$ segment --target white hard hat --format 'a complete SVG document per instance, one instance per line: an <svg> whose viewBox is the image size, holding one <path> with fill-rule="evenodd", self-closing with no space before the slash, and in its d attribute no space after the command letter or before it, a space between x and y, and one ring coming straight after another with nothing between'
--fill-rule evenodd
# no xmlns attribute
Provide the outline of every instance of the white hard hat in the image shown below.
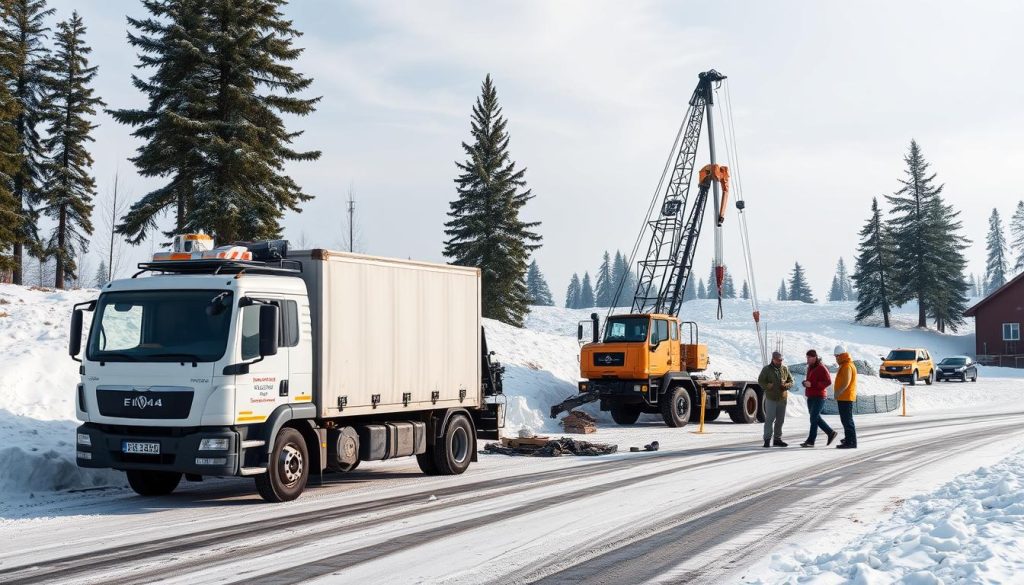
<svg viewBox="0 0 1024 585"><path fill-rule="evenodd" d="M837 345L834 350L834 355L838 356L842 354L847 353L847 349L842 345Z"/></svg>

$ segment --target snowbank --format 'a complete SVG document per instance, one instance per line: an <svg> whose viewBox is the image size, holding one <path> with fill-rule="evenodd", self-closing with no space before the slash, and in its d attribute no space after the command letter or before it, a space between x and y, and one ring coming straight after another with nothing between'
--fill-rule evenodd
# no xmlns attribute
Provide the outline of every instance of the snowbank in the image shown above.
<svg viewBox="0 0 1024 585"><path fill-rule="evenodd" d="M959 582L1011 583L1019 582L1024 571L1024 451L1019 451L994 466L980 468L972 473L960 476L934 492L908 499L894 515L836 553L814 555L803 551L774 555L770 566L771 574L753 583L853 583L869 585L899 582L925 585Z"/></svg>
<svg viewBox="0 0 1024 585"><path fill-rule="evenodd" d="M37 290L11 285L0 285L0 388L0 494L27 494L32 492L71 489L124 484L123 474L107 471L81 470L75 461L75 389L79 380L77 366L67 355L69 318L72 304L95 298L97 291L59 291Z"/></svg>

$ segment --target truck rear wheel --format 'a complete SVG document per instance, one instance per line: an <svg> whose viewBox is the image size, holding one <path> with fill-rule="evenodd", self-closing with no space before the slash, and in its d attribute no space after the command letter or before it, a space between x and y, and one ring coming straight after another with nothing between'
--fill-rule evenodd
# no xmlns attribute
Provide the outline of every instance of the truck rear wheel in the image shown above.
<svg viewBox="0 0 1024 585"><path fill-rule="evenodd" d="M475 445L472 426L467 418L461 414L454 414L449 419L442 437L437 440L434 445L428 447L425 453L417 456L417 461L422 471L429 475L460 475L468 468L472 458Z"/></svg>
<svg viewBox="0 0 1024 585"><path fill-rule="evenodd" d="M641 413L643 406L642 404L613 404L611 407L611 415L616 424L623 425L631 425L636 423Z"/></svg>
<svg viewBox="0 0 1024 585"><path fill-rule="evenodd" d="M689 421L692 409L692 403L691 398L686 388L680 385L669 389L661 399L660 404L662 417L666 425L670 427L676 428L685 426Z"/></svg>
<svg viewBox="0 0 1024 585"><path fill-rule="evenodd" d="M144 496L155 496L166 495L172 493L180 483L182 476L180 472L175 472L140 470L127 470L126 474L129 485L137 494Z"/></svg>
<svg viewBox="0 0 1024 585"><path fill-rule="evenodd" d="M266 473L254 476L257 490L262 498L269 502L282 502L296 499L302 492L307 482L309 473L309 456L305 440L296 428L284 427L277 435Z"/></svg>
<svg viewBox="0 0 1024 585"><path fill-rule="evenodd" d="M756 422L761 408L756 391L748 386L743 391L740 395L737 406L729 410L729 415L732 422L739 424L748 424Z"/></svg>

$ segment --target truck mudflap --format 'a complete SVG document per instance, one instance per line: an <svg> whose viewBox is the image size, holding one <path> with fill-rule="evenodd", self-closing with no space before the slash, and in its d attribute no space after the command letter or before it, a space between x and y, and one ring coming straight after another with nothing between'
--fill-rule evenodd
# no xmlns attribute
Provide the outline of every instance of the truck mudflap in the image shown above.
<svg viewBox="0 0 1024 585"><path fill-rule="evenodd" d="M110 468L123 471L140 470L179 472L187 474L221 476L233 476L239 474L239 454L242 438L237 431L228 427L199 427L172 434L161 433L159 428L148 429L149 432L138 432L136 428L97 425L93 423L85 423L77 428L77 465L83 468Z"/></svg>

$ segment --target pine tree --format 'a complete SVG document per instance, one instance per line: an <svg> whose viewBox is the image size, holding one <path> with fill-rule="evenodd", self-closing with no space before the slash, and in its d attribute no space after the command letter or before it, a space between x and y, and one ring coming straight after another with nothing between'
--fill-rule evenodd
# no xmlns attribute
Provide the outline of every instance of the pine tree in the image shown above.
<svg viewBox="0 0 1024 585"><path fill-rule="evenodd" d="M617 251L613 263L613 279L615 283L613 292L617 290L617 296L614 302L614 306L619 307L626 306L630 306L636 291L637 285L636 279L630 267L628 259L619 251Z"/></svg>
<svg viewBox="0 0 1024 585"><path fill-rule="evenodd" d="M14 254L9 252L20 239L20 228L24 223L21 206L11 190L14 179L20 168L19 161L20 142L15 124L20 115L20 104L13 98L10 88L16 77L18 60L16 51L17 45L6 33L5 28L0 28L0 282L5 272L15 270ZM0 3L0 23L7 23L14 5L9 0L5 0Z"/></svg>
<svg viewBox="0 0 1024 585"><path fill-rule="evenodd" d="M890 327L890 316L893 303L892 296L891 270L894 255L892 237L883 221L877 198L872 201L871 216L859 233L861 238L858 248L853 278L860 293L857 308L856 321L862 321L877 312L881 312L885 328Z"/></svg>
<svg viewBox="0 0 1024 585"><path fill-rule="evenodd" d="M581 285L579 301L579 308L591 308L595 306L595 297L590 278L589 272L585 272Z"/></svg>
<svg viewBox="0 0 1024 585"><path fill-rule="evenodd" d="M24 281L22 265L27 244L29 251L37 255L42 254L36 227L38 216L35 206L42 201L43 163L47 157L37 128L43 121L48 108L44 98L51 81L51 70L54 65L46 42L49 29L44 22L55 10L46 8L46 0L7 0L4 4L2 29L0 33L14 53L3 70L3 77L11 96L17 103L17 113L14 120L14 130L17 134L16 154L19 166L10 185L18 213L14 223L4 223L9 227L15 226L16 234L12 252L13 268L13 282L21 285Z"/></svg>
<svg viewBox="0 0 1024 585"><path fill-rule="evenodd" d="M528 304L542 306L553 306L554 304L550 290L546 281L538 266L537 261L534 259L529 266L527 274L527 289L530 300Z"/></svg>
<svg viewBox="0 0 1024 585"><path fill-rule="evenodd" d="M573 273L570 283L567 288L565 304L565 307L569 309L575 309L580 308L581 304L580 300L581 290L580 280L577 273Z"/></svg>
<svg viewBox="0 0 1024 585"><path fill-rule="evenodd" d="M789 300L807 303L815 303L816 301L807 282L803 267L797 262L795 265L788 284Z"/></svg>
<svg viewBox="0 0 1024 585"><path fill-rule="evenodd" d="M846 266L844 259L840 257L837 263L836 275L837 277L841 292L843 301L849 301L854 300L853 286L848 272Z"/></svg>
<svg viewBox="0 0 1024 585"><path fill-rule="evenodd" d="M843 288L840 283L838 275L835 275L832 281L828 298L829 302L839 302L845 300L844 295Z"/></svg>
<svg viewBox="0 0 1024 585"><path fill-rule="evenodd" d="M723 298L730 299L734 299L737 297L733 279L731 273L727 272L725 275L723 282Z"/></svg>
<svg viewBox="0 0 1024 585"><path fill-rule="evenodd" d="M749 300L751 297L750 289L746 280L744 280L742 284L741 292L740 297L745 300Z"/></svg>
<svg viewBox="0 0 1024 585"><path fill-rule="evenodd" d="M483 274L483 315L521 327L526 311L527 297L523 276L527 269L526 261L531 252L539 248L541 237L533 232L540 222L525 222L520 219L520 210L533 196L525 181L525 169L517 169L508 152L509 136L491 77L487 75L482 86L482 93L473 108L472 133L474 144L461 144L468 158L464 163L456 163L461 173L456 180L458 197L451 204L445 233L449 238L445 243L444 255L455 264L481 267Z"/></svg>
<svg viewBox="0 0 1024 585"><path fill-rule="evenodd" d="M1013 268L1014 273L1017 274L1024 272L1024 200L1020 200L1010 222L1010 245L1011 251L1016 257Z"/></svg>
<svg viewBox="0 0 1024 585"><path fill-rule="evenodd" d="M703 279L699 279L699 282L697 288L697 299L707 299L707 290L704 283Z"/></svg>
<svg viewBox="0 0 1024 585"><path fill-rule="evenodd" d="M789 294L786 283L785 279L783 279L778 290L777 295L777 300L782 301L789 300Z"/></svg>
<svg viewBox="0 0 1024 585"><path fill-rule="evenodd" d="M595 286L595 298L596 306L603 307L611 307L614 300L615 292L615 286L612 260L608 251L604 251L602 262L599 268Z"/></svg>
<svg viewBox="0 0 1024 585"><path fill-rule="evenodd" d="M61 68L54 77L52 88L46 98L53 108L46 118L48 125L48 135L43 143L50 155L44 165L43 206L42 211L57 222L46 246L47 254L55 259L55 287L64 288L66 278L77 279L75 256L77 250L87 247L87 238L94 230L90 219L96 184L89 171L93 161L86 144L94 141L90 134L96 126L88 120L104 102L94 95L90 84L96 75L97 66L89 66L88 56L92 49L84 43L85 27L76 10L69 20L59 23L55 40L56 52L55 57Z"/></svg>
<svg viewBox="0 0 1024 585"><path fill-rule="evenodd" d="M905 178L899 180L903 187L894 194L885 196L891 205L889 224L898 253L894 255L892 270L892 301L898 306L916 298L918 305L918 327L927 327L927 319L930 313L946 315L942 320L941 330L948 321L955 327L957 321L963 322L962 316L956 316L953 307L959 304L958 298L965 292L963 274L959 271L955 273L948 272L963 264L963 252L966 240L955 232L960 228L958 213L947 207L940 196L944 185L934 185L936 173L929 174L929 166L915 140L911 142L905 161ZM932 303L942 303L943 307L933 307Z"/></svg>
<svg viewBox="0 0 1024 585"><path fill-rule="evenodd" d="M685 286L683 297L683 302L694 300L698 298L698 291L694 281L693 281L692 277L687 279L686 288Z"/></svg>
<svg viewBox="0 0 1024 585"><path fill-rule="evenodd" d="M1006 242L1001 219L997 209L993 209L989 219L989 228L986 247L987 255L985 285L985 294L989 295L1002 286L1007 282L1007 275L1009 271Z"/></svg>
<svg viewBox="0 0 1024 585"><path fill-rule="evenodd" d="M95 285L97 288L101 288L109 282L108 268L105 260L101 260L96 272L95 279Z"/></svg>
<svg viewBox="0 0 1024 585"><path fill-rule="evenodd" d="M290 144L303 133L288 131L279 114L307 116L320 98L304 99L295 95L308 88L312 81L286 64L297 59L303 51L292 44L300 34L279 10L286 0L143 0L151 18L127 20L134 30L128 41L139 50L140 67L154 69L148 81L134 76L132 81L150 100L147 109L123 109L110 112L117 121L135 128L133 135L143 140L133 160L142 176L162 178L166 183L142 197L128 211L118 230L136 244L154 229L157 215L173 206L176 212L176 231L204 231L224 242L278 237L281 231L279 221L285 211L300 211L300 204L311 199L283 170L287 162L318 160L320 151L296 151Z"/></svg>
<svg viewBox="0 0 1024 585"><path fill-rule="evenodd" d="M929 222L940 230L944 237L938 239L940 247L931 252L938 276L934 285L928 289L928 317L933 320L938 331L945 332L947 327L953 332L957 332L960 325L966 322L964 314L968 307L967 287L964 276L967 264L965 251L970 243L962 234L962 223L958 218L961 213L945 203L941 197L937 197L929 209Z"/></svg>

